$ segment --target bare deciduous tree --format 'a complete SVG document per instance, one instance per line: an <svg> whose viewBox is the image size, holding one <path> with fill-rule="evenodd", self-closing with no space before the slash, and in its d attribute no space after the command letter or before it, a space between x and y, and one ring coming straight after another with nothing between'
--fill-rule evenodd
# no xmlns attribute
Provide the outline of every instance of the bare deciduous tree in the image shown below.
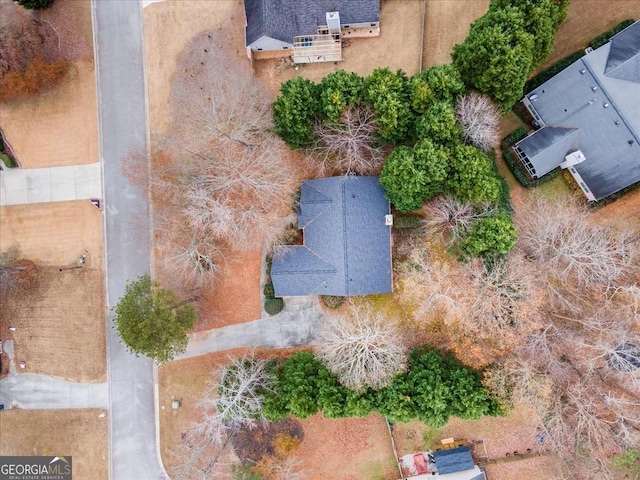
<svg viewBox="0 0 640 480"><path fill-rule="evenodd" d="M184 288L198 287L211 282L223 256L222 252L262 245L278 237L295 191L295 180L284 143L269 132L272 122L270 100L264 88L243 62L226 49L211 47L226 43L226 28L197 37L185 51L175 78L171 97L174 114L171 132L163 137L155 137L156 146L151 158L152 166L149 181L153 200L157 236L166 255L158 255L161 271L184 282ZM128 169L133 175L143 176L142 170L134 160Z"/></svg>
<svg viewBox="0 0 640 480"><path fill-rule="evenodd" d="M596 285L610 286L635 266L634 261L636 257L636 238L631 231L618 231L608 227L590 224L586 208L575 203L565 202L553 202L538 198L527 215L523 215L520 222L520 240L530 256L541 262L545 271L552 272L562 282L576 283L578 287L588 287Z"/></svg>
<svg viewBox="0 0 640 480"><path fill-rule="evenodd" d="M338 172L342 174L355 173L361 175L375 175L379 173L384 162L384 150L379 146L376 136L379 129L376 124L376 120L373 110L367 107L351 107L346 109L338 123L324 122L317 122L314 126L316 141L309 151L320 159L324 171L328 173Z"/></svg>
<svg viewBox="0 0 640 480"><path fill-rule="evenodd" d="M490 204L484 205L478 208L467 202L460 201L454 197L447 195L439 195L425 204L425 217L423 221L423 228L428 235L439 234L446 234L451 236L450 241L455 242L464 238L467 234L472 224L478 219L494 215L497 211L497 207Z"/></svg>
<svg viewBox="0 0 640 480"><path fill-rule="evenodd" d="M208 382L208 390L198 404L204 411L200 421L193 424L184 439L183 454L188 459L172 470L173 478L177 480L196 478L207 479L225 475L219 468L226 447L241 427L251 427L262 418L262 399L261 392L270 390L272 386L272 379L266 369L266 362L255 359L252 354L238 359L232 359L227 367L212 374Z"/></svg>
<svg viewBox="0 0 640 480"><path fill-rule="evenodd" d="M379 389L387 385L394 375L406 368L407 360L407 351L401 332L392 321L383 317L381 313L362 307L354 307L348 316L337 316L328 318L321 332L315 349L319 359L337 376L342 384L348 388L358 390L368 387Z"/></svg>
<svg viewBox="0 0 640 480"><path fill-rule="evenodd" d="M497 108L488 96L472 93L461 97L456 106L456 114L458 121L462 127L465 139L469 143L485 151L489 151L497 146L499 140L500 124L500 115Z"/></svg>

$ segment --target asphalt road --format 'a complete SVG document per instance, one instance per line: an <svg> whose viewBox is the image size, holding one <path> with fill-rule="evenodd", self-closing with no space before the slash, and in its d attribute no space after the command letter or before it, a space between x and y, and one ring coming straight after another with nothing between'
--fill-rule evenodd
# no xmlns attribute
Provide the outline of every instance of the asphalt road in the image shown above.
<svg viewBox="0 0 640 480"><path fill-rule="evenodd" d="M114 307L123 293L127 282L150 271L149 206L146 192L130 183L122 173L121 166L124 159L133 152L146 154L148 147L147 114L141 3L130 0L92 0L99 108L100 150L103 166L106 248L105 274L108 306ZM145 357L138 358L128 353L112 326L113 315L109 314L107 320L108 375L110 412L110 478L114 480L158 480L162 472L156 449L153 362Z"/></svg>

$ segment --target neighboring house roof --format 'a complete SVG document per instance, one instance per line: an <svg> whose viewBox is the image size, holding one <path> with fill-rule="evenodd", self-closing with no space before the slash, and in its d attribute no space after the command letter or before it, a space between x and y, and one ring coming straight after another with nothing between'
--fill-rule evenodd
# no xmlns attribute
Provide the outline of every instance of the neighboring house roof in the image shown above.
<svg viewBox="0 0 640 480"><path fill-rule="evenodd" d="M276 296L295 296L317 294L347 296L392 292L390 227L385 224L385 215L390 214L390 206L376 177L342 176L306 181L302 183L298 223L304 234L304 245L281 247L273 259L271 273Z"/></svg>
<svg viewBox="0 0 640 480"><path fill-rule="evenodd" d="M549 148L555 145L554 150L544 149L542 145L543 134L534 140L522 140L518 145L541 141L537 148L544 157L528 159L534 164L538 163L546 169L555 162L558 166L567 154L577 146L587 159L573 167L588 186L597 201L639 181L640 175L640 22L636 22L612 38L610 42L583 57L527 95L528 100L545 125L579 130L571 142L565 137L563 143L558 144L559 137L551 134L547 140Z"/></svg>
<svg viewBox="0 0 640 480"><path fill-rule="evenodd" d="M558 159L563 159L566 154L571 148L575 148L579 131L577 128L571 128L553 127L545 126L522 140L518 145L525 153L530 160L535 172L536 177L541 177L560 165Z"/></svg>
<svg viewBox="0 0 640 480"><path fill-rule="evenodd" d="M464 446L448 450L443 450L434 452L434 456L437 469L439 475L444 475L469 470L473 470L475 466L469 447Z"/></svg>
<svg viewBox="0 0 640 480"><path fill-rule="evenodd" d="M246 44L249 45L264 36L269 37L292 44L294 36L303 35L317 35L317 26L326 25L326 12L339 11L341 24L373 22L379 22L380 0L245 0L245 9L247 22L246 31Z"/></svg>

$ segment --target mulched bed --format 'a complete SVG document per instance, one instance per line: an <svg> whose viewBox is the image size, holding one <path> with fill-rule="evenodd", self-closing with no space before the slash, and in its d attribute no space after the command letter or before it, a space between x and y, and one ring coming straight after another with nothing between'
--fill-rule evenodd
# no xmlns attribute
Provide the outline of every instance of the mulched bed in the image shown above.
<svg viewBox="0 0 640 480"><path fill-rule="evenodd" d="M262 458L266 456L271 456L275 454L273 442L279 434L284 434L295 438L302 442L304 435L302 425L296 420L292 418L288 418L277 422L268 422L258 423L255 427L251 428L246 427L240 430L237 435L233 438L232 442L235 453L243 463L251 462L256 463Z"/></svg>

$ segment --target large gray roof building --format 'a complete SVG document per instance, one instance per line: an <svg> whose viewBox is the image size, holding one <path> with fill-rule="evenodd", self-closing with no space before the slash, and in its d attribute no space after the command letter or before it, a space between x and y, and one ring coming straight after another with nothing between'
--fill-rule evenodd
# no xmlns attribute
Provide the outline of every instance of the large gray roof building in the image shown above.
<svg viewBox="0 0 640 480"><path fill-rule="evenodd" d="M608 43L593 51L588 50L586 55L524 97L523 102L540 128L514 146L521 161L532 177L538 178L559 166L568 169L589 200L597 201L640 181L640 22L636 22L613 37Z"/></svg>
<svg viewBox="0 0 640 480"><path fill-rule="evenodd" d="M302 183L298 220L298 226L303 230L304 245L282 246L273 260L271 274L276 297L318 294L340 296L351 296L392 292L391 243L390 228L385 221L390 212L389 202L384 197L384 191L378 182L378 177L342 176L306 181Z"/></svg>

